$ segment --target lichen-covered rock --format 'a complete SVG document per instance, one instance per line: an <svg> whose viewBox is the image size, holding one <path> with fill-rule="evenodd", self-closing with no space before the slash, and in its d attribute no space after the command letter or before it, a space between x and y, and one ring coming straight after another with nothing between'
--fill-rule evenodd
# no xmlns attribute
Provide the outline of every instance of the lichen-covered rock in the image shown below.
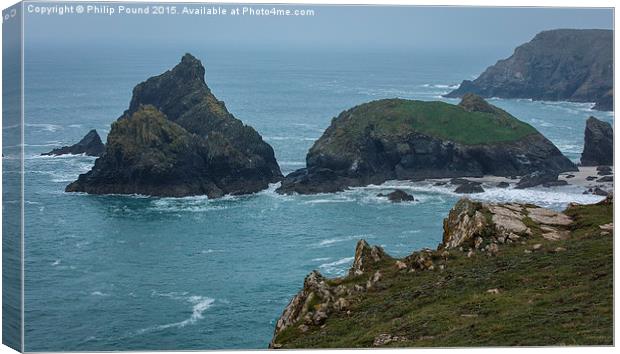
<svg viewBox="0 0 620 354"><path fill-rule="evenodd" d="M466 199L461 199L453 208L444 222L444 233L441 248L446 249L483 250L493 254L499 251L499 245L534 236L534 231L528 223L534 223L537 232L543 237L550 240L557 240L565 238L568 233L568 227L573 221L568 215L549 209L515 203L484 203L476 202Z"/></svg>
<svg viewBox="0 0 620 354"><path fill-rule="evenodd" d="M135 87L129 109L112 125L105 151L88 173L83 174L66 188L66 192L83 192L95 194L139 194L175 197L198 195L206 195L213 198L229 194L235 195L253 193L267 188L269 183L278 182L282 177L272 149L254 129L244 124L229 113L224 104L213 95L203 79L205 71L200 61L187 53L178 65L161 75L151 78Z"/></svg>
<svg viewBox="0 0 620 354"><path fill-rule="evenodd" d="M590 117L586 122L584 142L584 148L581 157L581 164L584 166L613 165L613 130L611 124L602 121L594 117Z"/></svg>
<svg viewBox="0 0 620 354"><path fill-rule="evenodd" d="M360 275L373 270L381 261L392 258L380 247L375 245L371 246L363 239L358 241L355 251L355 255L353 263L349 271L349 275Z"/></svg>
<svg viewBox="0 0 620 354"><path fill-rule="evenodd" d="M323 321L327 318L327 313L316 308L312 304L333 303L334 299L330 288L326 283L325 278L317 271L313 271L305 278L303 288L291 301L287 306L282 314L276 323L274 338L279 333L283 331L290 326L294 325L303 319L307 317L309 324L314 324ZM274 344L273 340L270 344L270 348L274 348Z"/></svg>
<svg viewBox="0 0 620 354"><path fill-rule="evenodd" d="M513 55L489 67L474 81L464 80L458 88L445 96L448 97L460 97L468 93L474 93L483 97L526 98L555 101L562 100L581 102L596 102L595 109L606 110L613 110L613 31L594 29L560 29L541 32L531 41L516 48Z"/></svg>
<svg viewBox="0 0 620 354"><path fill-rule="evenodd" d="M77 155L80 154L84 154L88 156L93 156L97 157L102 155L105 149L105 146L102 141L95 128L86 134L79 142L71 146L64 146L60 148L54 149L49 152L40 155L47 156L55 156L69 154Z"/></svg>
<svg viewBox="0 0 620 354"><path fill-rule="evenodd" d="M295 193L306 194L336 192L351 187L380 184L388 180L416 180L432 178L470 177L486 175L506 176L523 175L539 170L568 171L576 170L576 166L569 160L547 139L534 128L474 95L467 95L458 106L442 102L429 102L398 99L384 99L363 104L341 113L314 144L306 156L306 167L290 174L283 180L278 192L286 194Z"/></svg>

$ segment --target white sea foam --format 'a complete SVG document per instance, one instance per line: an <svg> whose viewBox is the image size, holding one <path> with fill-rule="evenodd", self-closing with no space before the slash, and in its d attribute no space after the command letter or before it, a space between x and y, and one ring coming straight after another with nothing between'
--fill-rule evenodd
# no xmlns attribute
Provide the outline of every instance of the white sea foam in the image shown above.
<svg viewBox="0 0 620 354"><path fill-rule="evenodd" d="M181 321L164 324L153 326L138 330L136 334L142 334L155 331L159 331L171 328L182 328L188 325L191 325L204 318L203 313L212 306L215 300L211 298L196 295L186 296L187 292L179 293L174 292L170 293L160 293L153 291L151 296L160 296L182 301L189 303L192 306L191 311L191 315L187 318Z"/></svg>
<svg viewBox="0 0 620 354"><path fill-rule="evenodd" d="M329 275L336 275L340 276L344 274L354 259L354 257L348 257L333 261L335 262L326 263L319 265L319 268L325 273Z"/></svg>
<svg viewBox="0 0 620 354"><path fill-rule="evenodd" d="M284 165L291 166L306 166L306 162L300 161L281 161L279 162L280 166Z"/></svg>
<svg viewBox="0 0 620 354"><path fill-rule="evenodd" d="M441 194L458 198L466 196L473 199L491 202L513 202L530 203L545 207L549 207L557 209L565 208L568 203L575 203L588 204L595 203L603 199L603 197L594 195L582 195L583 187L572 185L548 188L543 187L526 189L500 188L490 185L482 184L486 192L466 195L454 193L455 186L449 184L442 186L436 186L427 181L421 182L399 181L388 181L383 184L378 186L373 185L365 187L354 188L360 191L375 194L377 189L391 189L398 188L412 193L416 199L421 200L422 196Z"/></svg>
<svg viewBox="0 0 620 354"><path fill-rule="evenodd" d="M109 296L109 294L98 291L94 291L90 293L92 294L90 295L94 296L98 296L105 297Z"/></svg>
<svg viewBox="0 0 620 354"><path fill-rule="evenodd" d="M265 135L264 140L270 141L268 140L277 141L284 141L288 140L301 141L314 141L318 140L318 137L309 137L289 136L266 136Z"/></svg>
<svg viewBox="0 0 620 354"><path fill-rule="evenodd" d="M321 240L317 245L319 247L323 247L331 245L337 243L344 242L352 240L356 240L364 238L371 238L374 236L369 234L368 234L365 234L361 235L353 235L345 237L340 237Z"/></svg>
<svg viewBox="0 0 620 354"><path fill-rule="evenodd" d="M25 127L39 128L41 132L42 131L55 132L59 130L63 129L63 127L59 125L52 124L32 123L27 123L26 122Z"/></svg>

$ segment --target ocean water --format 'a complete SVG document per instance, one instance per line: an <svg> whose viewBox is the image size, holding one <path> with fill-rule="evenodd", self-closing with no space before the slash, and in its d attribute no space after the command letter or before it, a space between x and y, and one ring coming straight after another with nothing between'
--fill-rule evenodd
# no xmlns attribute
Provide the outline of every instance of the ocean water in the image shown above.
<svg viewBox="0 0 620 354"><path fill-rule="evenodd" d="M63 193L64 187L93 166L94 158L82 156L41 157L39 153L77 142L89 129L96 128L104 139L112 122L127 108L134 85L175 65L184 52L164 49L158 52L62 51L53 52L30 49L26 51L25 168L25 347L26 351L178 349L267 348L275 322L310 270L317 269L327 276L344 275L352 261L355 244L361 238L383 247L393 256L404 256L421 247L435 247L441 239L443 219L459 197L446 188L424 183L394 181L335 194L308 196L281 196L274 192L276 185L254 195L209 200L205 197L175 198L154 198L142 196L99 196ZM191 52L205 63L208 86L235 116L254 127L273 146L284 174L304 166L306 151L329 124L332 117L353 106L371 100L394 97L435 100L466 78L472 78L500 57L495 53L472 53L464 57L445 52L287 52L249 52L204 49ZM539 129L570 158L577 161L582 150L585 121L591 114L612 123L613 114L591 111L591 104L494 99L490 101ZM582 195L578 187L518 191L489 188L475 198L493 201L526 201L558 209L573 201L587 203L599 201L601 197ZM413 193L416 202L393 205L375 195L397 186Z"/></svg>

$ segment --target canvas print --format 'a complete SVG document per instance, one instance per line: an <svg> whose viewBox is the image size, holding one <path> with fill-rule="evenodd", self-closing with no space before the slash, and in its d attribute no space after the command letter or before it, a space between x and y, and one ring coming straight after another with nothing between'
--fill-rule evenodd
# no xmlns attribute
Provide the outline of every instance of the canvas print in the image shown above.
<svg viewBox="0 0 620 354"><path fill-rule="evenodd" d="M24 2L3 11L3 342L13 348L29 352L250 349L613 345L613 124L613 8L463 7L113 2Z"/></svg>

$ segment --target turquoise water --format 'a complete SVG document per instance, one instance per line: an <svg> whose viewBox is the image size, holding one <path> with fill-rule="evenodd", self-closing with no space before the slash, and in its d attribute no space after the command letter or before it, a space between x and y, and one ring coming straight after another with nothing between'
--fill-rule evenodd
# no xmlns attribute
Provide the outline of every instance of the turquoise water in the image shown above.
<svg viewBox="0 0 620 354"><path fill-rule="evenodd" d="M281 196L273 192L276 186L255 195L209 200L205 197L180 198L152 198L140 196L97 196L63 193L64 187L92 166L94 158L81 156L39 157L40 153L78 141L89 129L96 128L104 139L111 123L127 108L134 85L175 65L184 52L177 50L142 53L102 51L59 51L54 53L32 50L26 51L26 119L25 349L29 351L159 349L266 348L278 316L311 270L318 269L327 276L343 275L352 261L355 243L361 238L384 247L391 255L402 256L422 247L435 247L441 239L442 220L458 197L448 189L424 183L396 182L329 195L303 196ZM205 63L208 85L236 117L253 126L273 146L284 174L304 166L305 152L340 111L373 99L396 97L435 100L465 78L472 78L501 55L493 51L456 57L447 52L343 53L242 53L202 48L191 52ZM592 114L612 123L613 114L590 111L590 104L537 102L493 99L493 103L536 127L576 162L582 149L585 120ZM558 209L570 202L594 202L601 198L582 195L580 188L568 186L550 189L520 191L491 188L476 198L503 201L527 201ZM390 204L375 195L396 186L409 190L418 200L414 203Z"/></svg>

